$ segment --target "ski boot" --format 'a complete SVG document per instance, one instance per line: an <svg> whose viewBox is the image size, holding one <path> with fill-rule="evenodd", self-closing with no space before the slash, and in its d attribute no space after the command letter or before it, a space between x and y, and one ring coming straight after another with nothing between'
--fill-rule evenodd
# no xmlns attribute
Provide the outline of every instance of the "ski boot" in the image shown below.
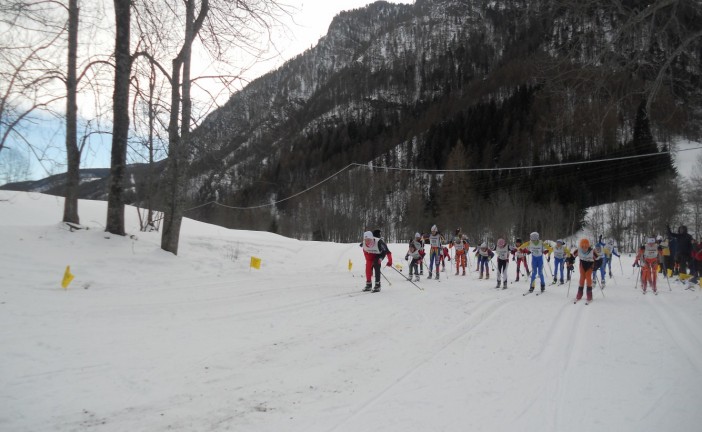
<svg viewBox="0 0 702 432"><path fill-rule="evenodd" d="M560 279L559 284L562 285L564 284L564 280L562 279Z"/></svg>
<svg viewBox="0 0 702 432"><path fill-rule="evenodd" d="M464 268L462 272L462 276L465 276L466 275L465 268Z"/></svg>
<svg viewBox="0 0 702 432"><path fill-rule="evenodd" d="M507 289L507 280L504 280L503 283L503 285L502 289Z"/></svg>
<svg viewBox="0 0 702 432"><path fill-rule="evenodd" d="M415 282L419 282L420 281L420 277L419 275L415 275Z"/></svg>
<svg viewBox="0 0 702 432"><path fill-rule="evenodd" d="M579 285L576 297L576 300L578 300L582 299L583 293L583 287Z"/></svg>
<svg viewBox="0 0 702 432"><path fill-rule="evenodd" d="M365 292L371 291L372 287L372 286L371 282L367 282L364 289L362 290Z"/></svg>
<svg viewBox="0 0 702 432"><path fill-rule="evenodd" d="M439 280L439 272L436 272L435 276L435 280Z"/></svg>
<svg viewBox="0 0 702 432"><path fill-rule="evenodd" d="M381 284L380 282L376 282L374 287L372 291L373 292L379 292L381 289Z"/></svg>
<svg viewBox="0 0 702 432"><path fill-rule="evenodd" d="M587 287L587 300L588 302L592 301L593 297L592 291L592 287Z"/></svg>
<svg viewBox="0 0 702 432"><path fill-rule="evenodd" d="M459 270L456 270L455 275L455 276L459 275Z"/></svg>
<svg viewBox="0 0 702 432"><path fill-rule="evenodd" d="M432 279L432 272L429 272L428 275L428 279Z"/></svg>
<svg viewBox="0 0 702 432"><path fill-rule="evenodd" d="M552 285L553 284L555 285L557 283L557 279L555 276L553 279Z"/></svg>
<svg viewBox="0 0 702 432"><path fill-rule="evenodd" d="M545 286L543 283L541 286L541 293L545 292Z"/></svg>
<svg viewBox="0 0 702 432"><path fill-rule="evenodd" d="M496 288L500 288L501 284L501 281L498 279L497 281Z"/></svg>
<svg viewBox="0 0 702 432"><path fill-rule="evenodd" d="M481 271L479 278L479 279L483 279L483 274Z"/></svg>
<svg viewBox="0 0 702 432"><path fill-rule="evenodd" d="M489 271L486 271L486 277L485 278L486 280L489 279Z"/></svg>

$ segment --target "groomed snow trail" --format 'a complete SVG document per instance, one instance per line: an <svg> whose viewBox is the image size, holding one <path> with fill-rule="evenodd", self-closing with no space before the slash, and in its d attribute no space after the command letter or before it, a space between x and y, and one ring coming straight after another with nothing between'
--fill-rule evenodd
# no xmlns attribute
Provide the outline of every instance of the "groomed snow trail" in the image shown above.
<svg viewBox="0 0 702 432"><path fill-rule="evenodd" d="M572 303L577 287L574 282L567 299L567 285L548 285L545 295L522 297L529 280L508 284L508 290L495 290L495 280L441 273L441 282L421 279L422 292L389 268L380 293L364 293L363 258L359 245L302 242L270 234L228 230L185 220L179 257L160 252L158 234L137 234L138 240L104 235L99 226L70 234L57 223L61 208L53 197L33 196L28 204L31 214L24 217L21 208L0 208L2 281L0 296L0 429L16 431L255 431L507 431L546 432L607 430L646 432L697 430L702 419L702 350L700 290L685 290L683 284L659 282L662 291L657 297L633 288L637 277L615 268L615 280L607 280L606 297L595 287L593 304ZM67 291L57 287L66 264L77 277ZM104 203L82 203L84 209L100 212L83 218L96 221L104 212ZM391 245L396 262L405 266L405 245ZM261 271L248 269L250 255L264 259ZM22 204L26 197L16 195L8 205ZM623 256L624 269L631 265L632 256ZM510 282L514 275L514 262L509 264ZM52 205L42 212L42 201Z"/></svg>

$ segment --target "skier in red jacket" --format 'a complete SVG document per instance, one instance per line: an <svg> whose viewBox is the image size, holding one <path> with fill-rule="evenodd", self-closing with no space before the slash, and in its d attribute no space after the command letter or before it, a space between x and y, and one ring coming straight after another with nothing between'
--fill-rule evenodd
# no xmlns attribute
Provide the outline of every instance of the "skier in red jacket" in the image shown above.
<svg viewBox="0 0 702 432"><path fill-rule="evenodd" d="M392 255L386 244L380 236L380 230L375 230L372 232L368 231L364 232L362 246L366 262L366 285L363 291L368 291L379 292L381 288L380 276L381 264L382 260L387 257L387 261L386 266L392 266ZM375 270L375 286L372 288L371 279Z"/></svg>

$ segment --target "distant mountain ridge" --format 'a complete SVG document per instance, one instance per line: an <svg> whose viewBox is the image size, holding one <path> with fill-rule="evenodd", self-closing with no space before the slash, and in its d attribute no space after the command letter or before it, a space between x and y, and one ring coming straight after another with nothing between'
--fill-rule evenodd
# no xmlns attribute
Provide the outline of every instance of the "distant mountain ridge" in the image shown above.
<svg viewBox="0 0 702 432"><path fill-rule="evenodd" d="M400 238L422 226L467 226L474 238L497 232L513 235L537 229L560 236L581 224L584 207L609 202L649 186L674 170L668 156L593 166L586 174L572 169L435 173L412 171L419 169L495 169L647 154L666 149L671 137L685 133L690 123L687 112L663 96L648 113L640 96L627 88L640 84L629 75L584 61L593 53L623 51L629 47L611 46L611 36L623 19L590 2L586 11L558 7L558 2L518 0L418 0L413 4L393 4L381 1L337 15L317 45L253 82L208 116L192 134L188 196L189 205L200 208L185 215L229 227L268 230L306 239L345 241L356 238L363 227L380 227L392 238ZM387 171L357 167L328 178L353 162L411 170ZM320 186L291 200L286 198L322 181ZM494 216L508 212L523 213L518 219ZM635 47L644 37L622 41ZM690 56L697 56L698 43L690 45ZM226 207L260 207L249 211ZM694 82L701 74L688 71ZM212 201L223 204L198 207Z"/></svg>

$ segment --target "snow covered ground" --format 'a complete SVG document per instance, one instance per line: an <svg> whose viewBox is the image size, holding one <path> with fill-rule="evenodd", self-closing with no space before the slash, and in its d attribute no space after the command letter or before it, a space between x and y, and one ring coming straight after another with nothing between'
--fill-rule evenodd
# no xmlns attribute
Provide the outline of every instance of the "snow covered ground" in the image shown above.
<svg viewBox="0 0 702 432"><path fill-rule="evenodd" d="M71 232L61 222L62 198L0 190L0 430L5 431L445 431L696 431L702 422L702 302L699 289L687 290L678 282L660 281L660 296L644 295L637 289L630 255L614 262L614 274L603 294L597 289L593 305L575 304L567 298L568 286L548 286L545 296L522 296L528 282L510 283L508 290L494 290L495 281L442 273L441 282L422 280L420 291L389 268L380 294L363 293L362 254L357 244L303 242L267 233L231 230L184 220L179 257L161 251L159 234L137 233L136 211L129 207L127 230L137 238L112 236L104 233L105 202L80 201L81 221L91 229ZM76 277L66 291L59 286L67 264ZM404 263L405 245L391 245L397 263ZM262 270L249 270L249 257L262 257ZM516 271L510 263L510 281Z"/></svg>

